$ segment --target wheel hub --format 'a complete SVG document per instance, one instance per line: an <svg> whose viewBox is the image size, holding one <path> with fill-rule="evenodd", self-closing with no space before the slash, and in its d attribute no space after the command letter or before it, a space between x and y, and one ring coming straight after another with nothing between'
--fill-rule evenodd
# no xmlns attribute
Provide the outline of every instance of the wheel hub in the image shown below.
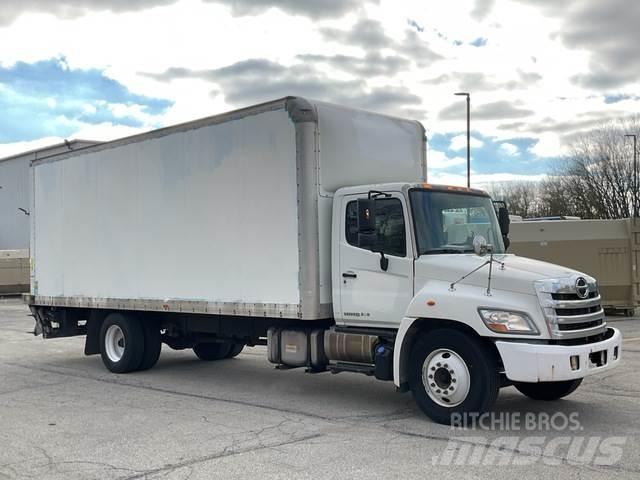
<svg viewBox="0 0 640 480"><path fill-rule="evenodd" d="M437 368L433 375L434 380L437 386L441 389L447 389L451 386L451 382L452 378L451 374L446 368Z"/></svg>
<svg viewBox="0 0 640 480"><path fill-rule="evenodd" d="M111 361L115 363L121 360L124 354L125 348L125 338L122 329L117 325L112 325L108 327L105 336L104 345L107 356Z"/></svg>
<svg viewBox="0 0 640 480"><path fill-rule="evenodd" d="M425 390L431 399L439 405L447 407L453 407L462 403L466 398L469 392L471 379L467 365L460 355L453 351L448 349L437 349L429 354L425 360L422 369L422 379Z"/></svg>

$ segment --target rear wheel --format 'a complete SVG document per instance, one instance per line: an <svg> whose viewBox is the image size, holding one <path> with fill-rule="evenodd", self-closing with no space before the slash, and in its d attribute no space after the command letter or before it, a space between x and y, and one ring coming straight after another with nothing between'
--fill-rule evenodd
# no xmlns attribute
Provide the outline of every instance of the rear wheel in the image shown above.
<svg viewBox="0 0 640 480"><path fill-rule="evenodd" d="M142 324L144 335L144 354L140 365L137 370L141 371L151 369L157 362L160 355L162 345L160 329L158 324L150 319L146 319Z"/></svg>
<svg viewBox="0 0 640 480"><path fill-rule="evenodd" d="M245 346L245 344L241 343L234 343L236 344L232 344L232 346L229 352L226 357L227 358L231 358L235 357L241 353Z"/></svg>
<svg viewBox="0 0 640 480"><path fill-rule="evenodd" d="M497 397L499 389L499 379L496 356L486 345L476 338L454 329L438 329L424 334L416 342L411 353L411 368L409 383L414 399L423 412L437 423L450 424L452 420L452 414L483 413L491 408Z"/></svg>
<svg viewBox="0 0 640 480"><path fill-rule="evenodd" d="M114 373L127 373L138 369L141 364L144 353L144 334L143 329L139 321L135 318L126 314L112 313L107 316L103 322L100 331L100 346L102 360L107 369Z"/></svg>
<svg viewBox="0 0 640 480"><path fill-rule="evenodd" d="M581 379L580 379L566 381L552 382L527 383L519 382L513 385L523 394L528 397L536 400L551 401L560 399L574 392L579 387L583 380Z"/></svg>
<svg viewBox="0 0 640 480"><path fill-rule="evenodd" d="M205 361L210 361L223 359L228 357L232 349L232 343L199 343L193 346L193 350L199 359Z"/></svg>

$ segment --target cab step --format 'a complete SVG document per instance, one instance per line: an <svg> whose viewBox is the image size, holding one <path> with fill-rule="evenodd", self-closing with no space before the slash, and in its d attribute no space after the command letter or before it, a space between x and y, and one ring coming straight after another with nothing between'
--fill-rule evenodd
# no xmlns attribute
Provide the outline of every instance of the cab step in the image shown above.
<svg viewBox="0 0 640 480"><path fill-rule="evenodd" d="M338 363L328 365L328 368L331 373L335 374L343 372L361 373L372 377L375 373L375 366L372 364L361 363L347 362L336 362Z"/></svg>

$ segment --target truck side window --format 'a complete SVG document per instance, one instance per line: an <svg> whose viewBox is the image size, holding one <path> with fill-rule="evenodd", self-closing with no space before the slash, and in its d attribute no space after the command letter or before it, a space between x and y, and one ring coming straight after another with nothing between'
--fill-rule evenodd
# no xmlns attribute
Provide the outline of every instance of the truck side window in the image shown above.
<svg viewBox="0 0 640 480"><path fill-rule="evenodd" d="M406 231L401 200L394 198L383 198L376 201L376 227L378 235L383 245L384 254L402 257L406 257ZM349 245L358 246L357 240L358 236L357 227L357 201L352 201L347 204L346 211L346 227L345 229L346 239Z"/></svg>

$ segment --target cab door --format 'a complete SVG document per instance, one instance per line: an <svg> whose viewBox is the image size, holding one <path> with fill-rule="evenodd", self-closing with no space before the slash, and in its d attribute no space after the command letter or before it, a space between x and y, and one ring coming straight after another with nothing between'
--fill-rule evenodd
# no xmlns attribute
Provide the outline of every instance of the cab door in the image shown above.
<svg viewBox="0 0 640 480"><path fill-rule="evenodd" d="M357 199L368 195L351 195L343 197L341 206L342 222L339 246L339 273L341 312L336 319L337 323L358 326L385 327L398 327L413 296L413 257L408 227L409 223L405 199L400 193L390 193L388 197L377 198L375 209L376 229L384 255L388 260L388 266L385 272L381 265L381 254L358 246L357 215Z"/></svg>

